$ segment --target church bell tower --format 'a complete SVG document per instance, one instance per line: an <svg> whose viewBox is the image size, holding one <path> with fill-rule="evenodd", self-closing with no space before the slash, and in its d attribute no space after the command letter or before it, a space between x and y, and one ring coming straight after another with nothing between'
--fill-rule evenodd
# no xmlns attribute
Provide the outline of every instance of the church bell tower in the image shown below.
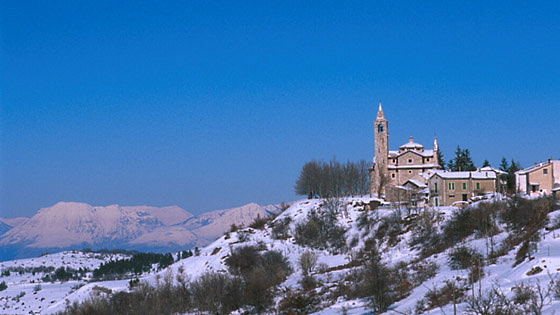
<svg viewBox="0 0 560 315"><path fill-rule="evenodd" d="M384 187L390 180L388 176L388 132L388 121L385 119L381 102L380 102L376 119L374 122L374 164L371 172L370 173L370 193L373 194L384 193Z"/></svg>

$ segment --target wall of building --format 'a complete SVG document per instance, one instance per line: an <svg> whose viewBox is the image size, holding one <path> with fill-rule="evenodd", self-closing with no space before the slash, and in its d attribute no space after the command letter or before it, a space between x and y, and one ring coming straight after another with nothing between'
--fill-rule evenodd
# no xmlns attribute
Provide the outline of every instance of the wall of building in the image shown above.
<svg viewBox="0 0 560 315"><path fill-rule="evenodd" d="M438 197L439 201L439 205L448 206L458 201L468 201L472 197L477 195L496 191L496 183L494 179L445 179L437 175L431 177L428 183L430 188L431 195L430 200L430 205L435 206L434 198ZM435 192L435 184L437 184L438 192Z"/></svg>

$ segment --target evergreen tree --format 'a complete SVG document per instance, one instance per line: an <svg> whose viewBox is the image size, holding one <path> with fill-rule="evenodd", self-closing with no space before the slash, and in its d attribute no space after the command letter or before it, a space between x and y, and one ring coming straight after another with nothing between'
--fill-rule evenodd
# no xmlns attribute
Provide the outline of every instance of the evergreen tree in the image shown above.
<svg viewBox="0 0 560 315"><path fill-rule="evenodd" d="M509 164L506 158L504 157L503 157L500 164L499 169L505 172L509 172L509 168L510 168Z"/></svg>
<svg viewBox="0 0 560 315"><path fill-rule="evenodd" d="M482 167L489 167L491 166L488 160L486 158L483 163Z"/></svg>
<svg viewBox="0 0 560 315"><path fill-rule="evenodd" d="M448 166L449 170L454 171L475 171L476 169L470 155L470 151L467 149L462 150L458 145L455 155L455 158L449 161Z"/></svg>
<svg viewBox="0 0 560 315"><path fill-rule="evenodd" d="M443 158L443 156L444 156L442 152L438 149L437 152L438 159L438 163L442 169L445 169L445 166L446 164Z"/></svg>
<svg viewBox="0 0 560 315"><path fill-rule="evenodd" d="M507 189L508 193L513 194L516 192L515 173L521 169L521 166L519 162L517 162L513 159L512 159L508 169L507 172L508 172L507 179Z"/></svg>

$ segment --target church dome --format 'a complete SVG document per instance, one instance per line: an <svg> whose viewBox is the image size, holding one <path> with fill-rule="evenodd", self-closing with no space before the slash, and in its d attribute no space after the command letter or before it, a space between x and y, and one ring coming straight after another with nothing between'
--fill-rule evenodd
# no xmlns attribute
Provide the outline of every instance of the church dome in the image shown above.
<svg viewBox="0 0 560 315"><path fill-rule="evenodd" d="M409 142L406 143L399 147L399 149L403 150L412 149L417 149L421 150L425 147L424 146L418 143L414 142L414 141L413 137L409 137Z"/></svg>

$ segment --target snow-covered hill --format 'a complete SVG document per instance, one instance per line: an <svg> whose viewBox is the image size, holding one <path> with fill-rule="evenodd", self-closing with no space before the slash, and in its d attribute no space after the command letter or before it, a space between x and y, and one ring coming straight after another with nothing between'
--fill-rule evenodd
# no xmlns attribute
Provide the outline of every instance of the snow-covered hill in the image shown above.
<svg viewBox="0 0 560 315"><path fill-rule="evenodd" d="M295 203L262 229L246 228L226 234L202 249L198 255L181 260L162 271L145 275L139 280L157 287L165 281L177 284L176 279L188 279L192 282L208 272L228 274L227 259L242 246L254 246L262 251L273 250L283 254L294 269L275 292L274 304L268 313L275 313L287 305L290 298L312 296L308 313L320 315L349 314L363 314L371 311L370 302L373 291L360 285L371 276L365 268L372 262L373 248L377 248L384 273L392 281L385 284L392 297L387 314L454 314L467 314L473 295L476 301L509 301L511 307L521 309L534 302L522 299L521 290L530 297L540 297L542 314L559 314L560 301L556 295L560 290L560 232L559 228L560 204L552 207L559 210L548 212L549 224L536 230L539 237L527 238L528 247L526 256L520 255L524 242L515 241L522 233L512 233L511 227L496 218L498 229L484 237L477 232L461 235L459 243L437 250L437 245L451 240L439 239L432 248L424 246L427 241L419 238L437 235L450 235L462 229L450 230L450 222L458 218L459 208L441 207L433 209L396 209L386 205L373 211L366 211L364 206L373 200L369 197L345 198L335 213L337 226L344 228L343 245L330 246L337 240L332 240L321 246L304 245L295 232L308 222L314 213L324 218L329 216L328 203L324 200L302 200ZM84 301L91 295L110 298L112 293L132 290L127 280L88 283L72 291L60 288L77 285L70 283L61 283L41 290L35 294L39 300L57 288L65 292L63 297L39 309L33 308L43 314L51 314L64 309L67 303ZM469 260L469 268L452 267L451 258L463 246L479 253L482 269L473 269L476 264ZM299 259L309 253L316 255L317 261L309 270L315 284L311 287L303 288L304 273ZM7 282L22 282L11 286L19 286L8 294L6 290L0 294L6 300L13 299L17 291L32 292L31 283L14 279ZM279 237L279 228L288 234ZM489 200L474 204L490 203L497 200ZM455 306L450 298L451 291L455 299ZM185 314L191 314L194 310L185 310ZM534 208L534 215L538 216L538 209ZM477 226L475 231L486 231ZM6 314L17 314L11 310Z"/></svg>

